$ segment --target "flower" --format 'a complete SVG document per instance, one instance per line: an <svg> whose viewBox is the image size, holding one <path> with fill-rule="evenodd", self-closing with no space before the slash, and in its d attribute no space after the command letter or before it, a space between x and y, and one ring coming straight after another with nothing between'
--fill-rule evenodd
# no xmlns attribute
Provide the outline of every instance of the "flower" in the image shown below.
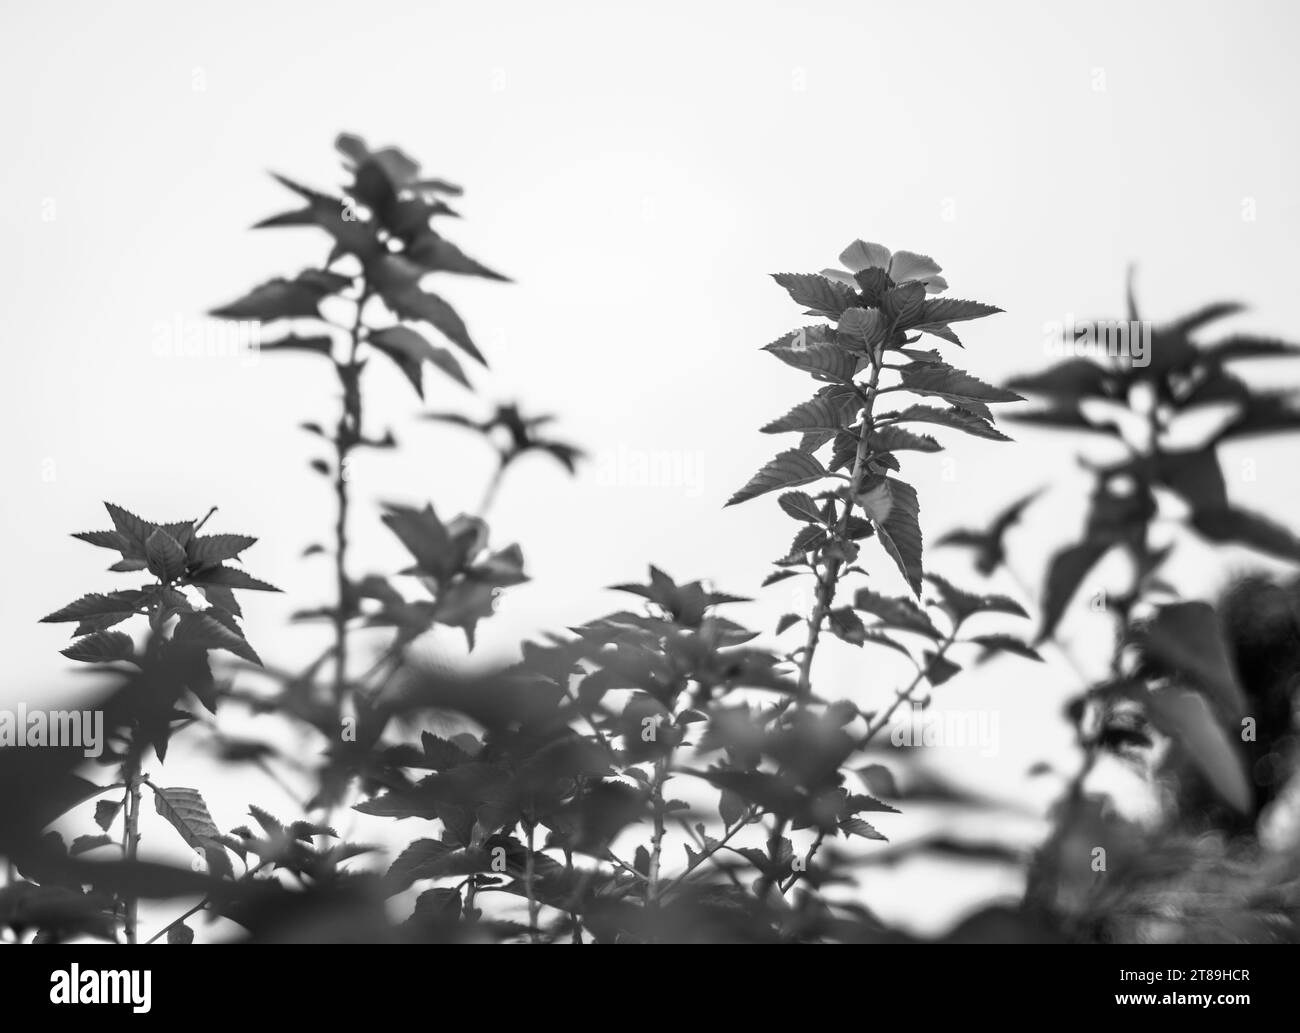
<svg viewBox="0 0 1300 1033"><path fill-rule="evenodd" d="M915 281L924 284L927 294L938 294L949 286L940 274L941 268L932 258L907 251L892 252L884 245L856 240L839 255L839 260L848 270L824 269L821 275L829 279L858 288L857 274L869 269L881 269L896 286Z"/></svg>

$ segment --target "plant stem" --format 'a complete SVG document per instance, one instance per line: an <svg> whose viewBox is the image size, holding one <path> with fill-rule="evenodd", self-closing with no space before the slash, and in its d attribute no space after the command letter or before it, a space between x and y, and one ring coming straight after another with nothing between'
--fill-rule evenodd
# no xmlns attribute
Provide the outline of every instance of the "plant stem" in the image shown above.
<svg viewBox="0 0 1300 1033"><path fill-rule="evenodd" d="M534 834L535 826L531 820L525 819L526 839L525 881L529 918L529 934L531 943L536 944L540 943L539 930L539 915L540 907L536 898L534 886L535 873L534 850Z"/></svg>
<svg viewBox="0 0 1300 1033"><path fill-rule="evenodd" d="M653 828L647 882L645 892L645 900L648 905L656 904L658 899L662 847L665 831L663 789L667 777L669 758L665 757L655 762L655 775L652 785Z"/></svg>
<svg viewBox="0 0 1300 1033"><path fill-rule="evenodd" d="M846 502L838 522L835 538L840 541L845 537L850 515L865 474L866 458L870 451L870 439L874 428L873 409L876 398L881 390L877 384L883 367L884 346L892 334L892 328L871 355L872 370L866 390L861 392L863 401L862 417L863 425L853 465L849 488L850 500ZM798 689L802 697L811 693L811 671L823 624L832 608L842 564L838 557L826 561L824 572L818 575L818 590L813 612L809 619L807 639L800 655Z"/></svg>
<svg viewBox="0 0 1300 1033"><path fill-rule="evenodd" d="M128 760L125 775L126 790L124 799L125 815L122 847L124 859L129 864L136 860L139 840L139 816L141 793L140 759L136 757ZM137 944L138 926L138 899L131 895L125 902L124 931L128 944Z"/></svg>
<svg viewBox="0 0 1300 1033"><path fill-rule="evenodd" d="M947 650L953 645L962 622L957 621L928 664L918 669L911 682L904 688L896 691L894 700L870 722L867 729L856 745L858 749L862 749L886 726L893 715L902 704L911 700L912 696L922 681L928 677L931 667L944 657Z"/></svg>
<svg viewBox="0 0 1300 1033"><path fill-rule="evenodd" d="M209 902L209 897L204 897L200 902L166 925L146 941L146 945L154 943L171 929L206 907Z"/></svg>
<svg viewBox="0 0 1300 1033"><path fill-rule="evenodd" d="M334 488L336 502L335 549L336 606L333 617L335 669L333 691L335 703L341 703L346 692L348 659L347 625L352 605L352 594L347 572L348 535L347 528L350 500L347 468L352 450L361 439L362 405L359 382L360 374L358 351L364 330L363 315L370 291L368 285L363 285L350 332L348 361L336 365L343 394L341 411L334 440L336 456Z"/></svg>

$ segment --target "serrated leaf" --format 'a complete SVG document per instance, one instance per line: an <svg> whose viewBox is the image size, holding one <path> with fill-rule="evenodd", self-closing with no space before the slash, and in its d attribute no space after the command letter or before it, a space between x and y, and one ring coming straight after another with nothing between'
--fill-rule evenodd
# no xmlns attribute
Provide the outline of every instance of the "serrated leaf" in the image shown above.
<svg viewBox="0 0 1300 1033"><path fill-rule="evenodd" d="M780 454L770 461L741 489L730 498L726 505L733 505L783 487L802 485L825 477L826 470L816 458L797 449L791 449Z"/></svg>
<svg viewBox="0 0 1300 1033"><path fill-rule="evenodd" d="M198 587L213 586L250 590L277 592L282 591L270 584L249 575L242 570L222 565L204 567L192 574L190 580Z"/></svg>
<svg viewBox="0 0 1300 1033"><path fill-rule="evenodd" d="M923 542L919 522L919 503L915 489L909 484L896 478L881 477L874 486L860 493L855 499L872 521L882 544L893 559L914 593L920 595L923 570Z"/></svg>
<svg viewBox="0 0 1300 1033"><path fill-rule="evenodd" d="M233 867L221 841L222 837L211 817L207 806L200 793L191 787L158 788L155 792L156 811L169 822L191 848L206 855L210 872L215 876L233 878Z"/></svg>
<svg viewBox="0 0 1300 1033"><path fill-rule="evenodd" d="M116 622L127 618L134 614L144 600L144 593L132 590L104 594L96 593L86 595L40 619L44 623L55 623L87 620L93 618L114 618Z"/></svg>
<svg viewBox="0 0 1300 1033"><path fill-rule="evenodd" d="M851 381L856 371L858 362L856 356L838 345L832 338L834 331L826 326L816 325L798 329L765 346L763 350L767 351L791 367L842 382Z"/></svg>
<svg viewBox="0 0 1300 1033"><path fill-rule="evenodd" d="M784 512L797 520L813 523L822 523L822 518L816 503L807 493L799 491L792 491L779 496L778 503Z"/></svg>
<svg viewBox="0 0 1300 1033"><path fill-rule="evenodd" d="M864 820L856 817L842 820L838 823L839 829L849 836L857 835L865 839L888 842L887 838Z"/></svg>
<svg viewBox="0 0 1300 1033"><path fill-rule="evenodd" d="M909 450L927 453L934 453L943 450L943 446L931 436L913 433L903 428L885 424L871 434L870 446L875 453L889 453Z"/></svg>
<svg viewBox="0 0 1300 1033"><path fill-rule="evenodd" d="M160 527L151 533L145 543L146 560L149 571L165 583L173 581L184 575L186 564L186 550L169 534Z"/></svg>
<svg viewBox="0 0 1300 1033"><path fill-rule="evenodd" d="M194 537L184 548L189 563L206 565L211 564L218 564L226 560L237 558L241 553L256 543L258 539L250 536L233 534L220 534Z"/></svg>
<svg viewBox="0 0 1300 1033"><path fill-rule="evenodd" d="M907 391L917 394L942 397L959 405L969 407L970 403L992 403L1018 401L1023 400L1021 396L1012 391L985 383L969 373L946 364L920 363L909 363L899 369L902 385Z"/></svg>
<svg viewBox="0 0 1300 1033"><path fill-rule="evenodd" d="M837 389L822 393L807 401L795 406L782 417L760 428L762 433L779 433L791 431L825 431L836 432L852 419L855 412L861 407L862 403L856 392L846 388L841 391Z"/></svg>
<svg viewBox="0 0 1300 1033"><path fill-rule="evenodd" d="M910 660L912 658L909 650L902 644L876 628L866 628L863 637L863 644L869 643L888 647L902 654Z"/></svg>
<svg viewBox="0 0 1300 1033"><path fill-rule="evenodd" d="M941 298L926 301L920 311L918 322L911 329L927 328L933 325L946 325L954 322L971 320L1003 312L998 307L978 302L952 298Z"/></svg>
<svg viewBox="0 0 1300 1033"><path fill-rule="evenodd" d="M854 608L873 615L885 626L918 633L937 641L943 637L928 616L911 598L886 596L867 588L862 588L855 593Z"/></svg>
<svg viewBox="0 0 1300 1033"><path fill-rule="evenodd" d="M817 274L773 273L774 280L787 291L795 302L821 315L837 320L845 309L854 304L854 292L847 286Z"/></svg>
<svg viewBox="0 0 1300 1033"><path fill-rule="evenodd" d="M70 659L90 663L105 663L115 661L134 661L135 656L133 640L126 633L111 631L101 631L83 637L61 651L62 655Z"/></svg>
<svg viewBox="0 0 1300 1033"><path fill-rule="evenodd" d="M866 639L866 629L854 609L848 606L842 606L830 610L827 615L829 628L835 636L848 643L854 645L861 646Z"/></svg>
<svg viewBox="0 0 1300 1033"><path fill-rule="evenodd" d="M1000 432L985 420L973 414L958 408L941 409L919 404L914 404L902 410L882 415L882 419L888 416L894 423L915 422L928 423L962 431L977 437L998 441L1008 441L1013 440Z"/></svg>
<svg viewBox="0 0 1300 1033"><path fill-rule="evenodd" d="M204 649L223 649L260 666L262 661L235 625L232 617L229 625L225 623L211 611L182 614L173 633L173 641L186 643Z"/></svg>

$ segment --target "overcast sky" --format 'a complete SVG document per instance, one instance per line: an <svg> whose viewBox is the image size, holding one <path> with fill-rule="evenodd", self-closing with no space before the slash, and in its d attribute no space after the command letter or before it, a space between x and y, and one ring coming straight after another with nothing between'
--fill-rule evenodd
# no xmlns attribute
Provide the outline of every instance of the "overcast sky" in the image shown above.
<svg viewBox="0 0 1300 1033"><path fill-rule="evenodd" d="M314 632L285 629L285 616L330 591L325 562L297 555L330 531L329 486L306 468L314 443L294 426L333 411L333 373L312 356L180 357L159 354L158 336L264 280L321 260L321 243L307 230L249 232L252 222L294 205L267 169L329 189L341 180L332 140L342 129L400 147L467 191L446 233L472 255L515 278L513 286L445 277L432 285L458 307L493 365L475 378L484 396L559 415L556 431L593 454L575 481L541 457L523 461L496 500L494 541L521 542L533 582L508 592L482 637L485 655L503 654L522 636L584 621L623 604L602 586L641 577L647 563L761 600L732 614L765 630L800 601L783 585L759 593L759 582L793 531L771 498L723 510L722 502L784 443L756 429L808 395L808 381L758 349L805 319L767 274L822 269L855 237L935 256L956 295L999 304L1007 313L970 325L960 363L988 381L1043 366L1045 323L1120 312L1126 265L1136 262L1139 299L1157 320L1226 295L1252 305L1235 326L1293 337L1297 247L1296 6L1286 3L800 3L526 4L230 2L204 9L165 3L6 5L0 26L9 46L4 63L3 328L10 370L2 383L5 670L0 700L27 699L60 681L67 628L33 622L83 592L130 586L132 577L104 573L110 556L66 535L105 526L104 498L159 521L193 517L220 506L208 529L259 535L246 565L287 594L246 599L248 636L265 658L288 666L309 654ZM1015 446L962 438L940 457L910 455L903 472L919 489L926 537L981 518L1044 481L1057 487L1018 536L1020 573L1037 584L1048 545L1076 531L1082 490L1069 439L1014 431ZM397 455L364 454L354 463L356 572L398 570L404 556L367 503L432 499L444 516L476 506L490 471L490 453L455 431L415 422L419 404L399 375L377 363L369 375L371 430L391 426L404 447ZM1067 741L1053 714L1079 679L1054 656L1046 669L1008 660L954 687L957 708L992 708L1002 715L1003 756L974 776L1018 780L1027 762ZM1282 443L1260 441L1228 454L1228 488L1237 501L1285 518L1295 469ZM833 644L819 672L827 692L889 691L897 660ZM1190 546L1174 570L1187 592L1211 591L1228 568ZM1100 661L1105 625L1079 611L1066 626L1079 654ZM485 405L431 372L429 409ZM970 583L964 557L932 552L929 566ZM888 561L872 547L867 560L884 590L902 588ZM657 460L674 473L664 484L637 484L637 464Z"/></svg>

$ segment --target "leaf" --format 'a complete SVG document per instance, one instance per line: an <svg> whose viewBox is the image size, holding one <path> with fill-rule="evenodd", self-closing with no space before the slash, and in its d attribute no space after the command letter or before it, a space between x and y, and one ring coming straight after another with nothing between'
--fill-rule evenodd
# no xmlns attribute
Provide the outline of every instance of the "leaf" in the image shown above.
<svg viewBox="0 0 1300 1033"><path fill-rule="evenodd" d="M879 310L856 307L850 307L841 314L836 329L836 339L845 347L852 347L863 350L873 349L883 339L889 328L888 324ZM924 296L924 288L920 286L920 293Z"/></svg>
<svg viewBox="0 0 1300 1033"><path fill-rule="evenodd" d="M1276 339L1263 338L1247 335L1234 335L1203 349L1204 355L1223 361L1240 359L1280 357L1300 354L1300 345Z"/></svg>
<svg viewBox="0 0 1300 1033"><path fill-rule="evenodd" d="M919 504L916 491L911 485L899 479L882 477L874 487L859 494L856 499L873 522L882 545L893 559L914 593L919 595L921 590L923 541L919 523Z"/></svg>
<svg viewBox="0 0 1300 1033"><path fill-rule="evenodd" d="M205 802L198 791L192 788L175 787L155 789L155 804L157 812L173 826L187 845L197 851L203 851L206 855L210 872L214 875L233 878L233 868L221 840L221 834L213 822Z"/></svg>
<svg viewBox="0 0 1300 1033"><path fill-rule="evenodd" d="M133 640L123 632L100 631L83 637L61 651L62 655L70 659L90 663L105 663L115 661L134 661L135 656Z"/></svg>
<svg viewBox="0 0 1300 1033"><path fill-rule="evenodd" d="M1241 757L1232 739L1214 718L1203 697L1194 692L1170 688L1147 694L1148 708L1155 725L1180 745L1220 797L1243 815L1252 812L1254 793Z"/></svg>
<svg viewBox="0 0 1300 1033"><path fill-rule="evenodd" d="M97 825L106 832L112 825L122 806L122 801L99 800L95 806L94 819Z"/></svg>
<svg viewBox="0 0 1300 1033"><path fill-rule="evenodd" d="M1076 401L1082 398L1111 398L1114 375L1097 363L1084 358L1070 358L1037 374L1015 377L1007 382L1007 388L1032 394L1045 395L1058 399Z"/></svg>
<svg viewBox="0 0 1300 1033"><path fill-rule="evenodd" d="M422 372L424 362L430 363L467 388L470 384L455 356L447 349L435 347L420 334L406 326L396 326L371 334L367 339L368 343L392 359L414 387L418 395L423 399Z"/></svg>
<svg viewBox="0 0 1300 1033"><path fill-rule="evenodd" d="M1213 608L1205 602L1184 602L1161 607L1152 619L1136 629L1132 637L1141 647L1145 657L1157 664L1161 670L1203 690L1229 720L1236 720L1246 713L1246 703L1227 644L1221 631L1218 618Z"/></svg>
<svg viewBox="0 0 1300 1033"><path fill-rule="evenodd" d="M862 403L856 392L846 388L840 394L834 388L829 392L821 394L792 408L786 415L761 427L761 433L778 433L790 431L805 431L816 430L837 431L850 421Z"/></svg>
<svg viewBox="0 0 1300 1033"><path fill-rule="evenodd" d="M193 943L195 936L193 929L183 922L177 921L170 926L167 933L167 944L172 945L185 945Z"/></svg>
<svg viewBox="0 0 1300 1033"><path fill-rule="evenodd" d="M219 318L268 322L286 318L320 318L319 304L323 298L341 290L352 283L350 278L318 270L311 269L299 274L293 281L282 278L272 279L233 302L211 311L211 315Z"/></svg>
<svg viewBox="0 0 1300 1033"><path fill-rule="evenodd" d="M76 837L69 848L69 856L76 856L102 846L116 845L115 840L110 836L102 834L91 836L85 835Z"/></svg>
<svg viewBox="0 0 1300 1033"><path fill-rule="evenodd" d="M121 591L105 594L94 593L86 595L42 618L42 623L53 623L113 618L112 624L127 619L135 613L144 600L144 593L137 591ZM102 630L106 625L95 630Z"/></svg>
<svg viewBox="0 0 1300 1033"><path fill-rule="evenodd" d="M1022 617L1029 616L1018 603L1003 595L984 595L973 593L957 587L947 580L935 574L926 574L925 578L939 590L943 604L956 621L961 621L976 613L985 612L999 612Z"/></svg>
<svg viewBox="0 0 1300 1033"><path fill-rule="evenodd" d="M217 564L230 559L235 559L244 551L256 543L258 539L250 536L233 534L220 534L196 537L189 542L185 550L188 562L198 564Z"/></svg>
<svg viewBox="0 0 1300 1033"><path fill-rule="evenodd" d="M921 404L914 404L902 410L882 415L887 416L895 423L912 422L928 423L959 430L977 437L998 441L1008 441L1013 440L1000 432L985 420L960 408L939 409Z"/></svg>
<svg viewBox="0 0 1300 1033"><path fill-rule="evenodd" d="M1086 541L1058 551L1051 560L1046 577L1042 603L1043 623L1034 644L1040 644L1052 635L1081 582L1109 549L1112 543L1104 541Z"/></svg>
<svg viewBox="0 0 1300 1033"><path fill-rule="evenodd" d="M186 565L186 551L170 534L160 527L151 533L145 543L146 559L149 571L162 581L169 583L179 578L184 574Z"/></svg>
<svg viewBox="0 0 1300 1033"><path fill-rule="evenodd" d="M838 823L839 829L849 836L859 836L866 839L888 842L887 838L867 822L862 819L854 817L842 820Z"/></svg>
<svg viewBox="0 0 1300 1033"><path fill-rule="evenodd" d="M1028 659L1043 662L1041 655L1028 644L1012 636L1003 634L975 636L968 641L979 645L991 653L1002 652L1009 652Z"/></svg>
<svg viewBox="0 0 1300 1033"><path fill-rule="evenodd" d="M214 586L250 590L277 592L282 591L274 586L249 575L242 570L222 565L202 568L190 576L190 580L197 586Z"/></svg>
<svg viewBox="0 0 1300 1033"><path fill-rule="evenodd" d="M770 461L741 489L728 500L727 507L783 487L800 485L823 478L827 471L816 458L797 449L791 449L780 454Z"/></svg>
<svg viewBox="0 0 1300 1033"><path fill-rule="evenodd" d="M822 524L822 516L816 503L807 493L799 491L791 491L779 496L778 503L785 512L796 520L814 523Z"/></svg>
<svg viewBox="0 0 1300 1033"><path fill-rule="evenodd" d="M944 447L930 435L915 434L905 429L886 424L871 434L870 445L873 451L889 453L908 450L930 453L942 451Z"/></svg>
<svg viewBox="0 0 1300 1033"><path fill-rule="evenodd" d="M830 610L827 615L830 629L838 638L850 644L860 646L864 643L866 636L866 629L854 609L848 606L842 606Z"/></svg>
<svg viewBox="0 0 1300 1033"><path fill-rule="evenodd" d="M902 644L881 631L874 628L867 628L863 635L863 644L870 643L887 647L899 652L910 660L912 659L910 651Z"/></svg>
<svg viewBox="0 0 1300 1033"><path fill-rule="evenodd" d="M486 360L473 341L462 319L450 305L440 297L413 285L397 292L384 295L384 300L399 318L426 321L478 362L486 366Z"/></svg>
<svg viewBox="0 0 1300 1033"><path fill-rule="evenodd" d="M258 349L262 351L303 351L320 355L329 359L332 355L332 340L327 336L322 335L310 336L304 336L296 334L290 334L276 341L261 343Z"/></svg>
<svg viewBox="0 0 1300 1033"><path fill-rule="evenodd" d="M1218 302L1212 303L1176 320L1167 329L1171 334L1187 335L1211 323L1244 311L1244 306L1235 302Z"/></svg>
<svg viewBox="0 0 1300 1033"><path fill-rule="evenodd" d="M779 635L791 627L801 622L803 618L797 614L787 613L780 618L776 626L776 634Z"/></svg>
<svg viewBox="0 0 1300 1033"><path fill-rule="evenodd" d="M847 286L817 274L801 274L779 273L773 275L774 280L787 291L795 302L821 315L837 320L843 312L854 303L854 292Z"/></svg>
<svg viewBox="0 0 1300 1033"><path fill-rule="evenodd" d="M492 270L466 255L461 249L426 226L408 245L402 254L429 271L438 271L477 276L502 282L510 282L509 278Z"/></svg>
<svg viewBox="0 0 1300 1033"><path fill-rule="evenodd" d="M925 651L923 655L925 675L931 685L937 687L948 681L954 676L961 671L961 667L947 658L931 651Z"/></svg>
<svg viewBox="0 0 1300 1033"><path fill-rule="evenodd" d="M446 873L447 861L455 852L454 848L442 842L426 838L413 841L394 859L385 876L385 890L391 895L402 891L421 879L434 878Z"/></svg>
<svg viewBox="0 0 1300 1033"><path fill-rule="evenodd" d="M946 364L914 363L903 366L899 371L904 389L916 394L938 396L959 404L974 402L1007 402L1023 400L1021 396L1012 391L987 384L967 372Z"/></svg>
<svg viewBox="0 0 1300 1033"><path fill-rule="evenodd" d="M914 632L938 641L942 636L927 614L911 598L883 596L868 588L862 588L855 594L854 608L871 614L878 618L883 626Z"/></svg>
<svg viewBox="0 0 1300 1033"><path fill-rule="evenodd" d="M853 379L857 368L858 357L842 348L832 338L834 330L821 324L797 329L767 345L763 349L794 368L841 382L847 382Z"/></svg>
<svg viewBox="0 0 1300 1033"><path fill-rule="evenodd" d="M765 577L760 587L767 587L792 577L798 576L799 572L791 570L778 570L770 573Z"/></svg>
<svg viewBox="0 0 1300 1033"><path fill-rule="evenodd" d="M173 641L182 642L205 649L223 649L261 667L262 662L232 620L228 625L217 617L213 611L182 614L173 633Z"/></svg>
<svg viewBox="0 0 1300 1033"><path fill-rule="evenodd" d="M1119 428L1114 422L1095 423L1086 418L1080 411L1072 408L1062 409L1032 410L1006 414L1006 418L1015 422L1051 429L1104 433L1119 437L1121 433Z"/></svg>
<svg viewBox="0 0 1300 1033"><path fill-rule="evenodd" d="M1001 308L977 302L952 298L941 298L926 301L920 312L919 322L913 325L912 329L928 328L934 325L946 325L954 322L971 320L1002 312Z"/></svg>
<svg viewBox="0 0 1300 1033"><path fill-rule="evenodd" d="M1248 546L1268 555L1287 560L1300 560L1300 540L1285 527L1260 514L1236 507L1229 507L1201 510L1192 513L1191 522L1196 531L1211 541L1223 543L1233 542Z"/></svg>

